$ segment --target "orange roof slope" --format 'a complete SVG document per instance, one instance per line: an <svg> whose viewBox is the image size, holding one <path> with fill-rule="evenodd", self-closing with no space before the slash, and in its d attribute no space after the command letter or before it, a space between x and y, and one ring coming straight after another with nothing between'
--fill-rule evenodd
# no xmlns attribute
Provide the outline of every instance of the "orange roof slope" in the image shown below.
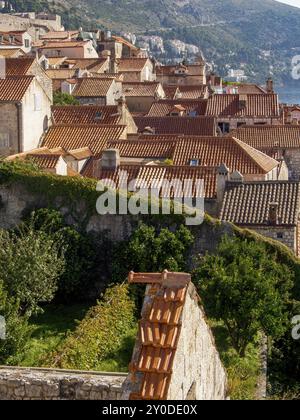
<svg viewBox="0 0 300 420"><path fill-rule="evenodd" d="M216 94L208 99L208 103L206 113L207 116L229 116L242 117L246 116L259 117L280 117L278 98L278 95L274 94L254 94L242 95L242 99L239 95L227 94ZM246 99L242 107L239 101Z"/></svg>
<svg viewBox="0 0 300 420"><path fill-rule="evenodd" d="M114 139L120 139L126 128L125 126L107 125L71 125L59 125L50 127L44 139L43 146L47 147L50 149L61 147L67 151L77 149L88 147L94 155L101 154L103 150L107 147L107 141Z"/></svg>
<svg viewBox="0 0 300 420"><path fill-rule="evenodd" d="M0 101L8 101L16 102L21 101L33 80L35 78L32 76L10 76L4 79L0 79Z"/></svg>
<svg viewBox="0 0 300 420"><path fill-rule="evenodd" d="M78 79L78 83L75 88L73 92L73 96L78 97L104 97L106 96L114 81L113 79L91 78L81 78L83 79Z"/></svg>
<svg viewBox="0 0 300 420"><path fill-rule="evenodd" d="M52 114L53 124L102 124L114 125L119 123L120 117L117 106L111 105L113 106L52 106Z"/></svg>
<svg viewBox="0 0 300 420"><path fill-rule="evenodd" d="M143 306L142 318L139 324L139 334L137 346L137 352L133 357L130 367L130 372L136 385L136 391L130 394L129 399L134 400L163 400L167 398L172 372L173 363L181 330L181 319L186 297L188 287L191 281L191 274L179 273L170 273L166 271L162 273L154 273L150 274L142 273L135 273L131 272L129 275L129 283L136 283L149 284L147 291L147 303Z"/></svg>
<svg viewBox="0 0 300 420"><path fill-rule="evenodd" d="M9 76L23 75L27 75L31 67L35 60L34 58L22 57L18 58L7 58L6 61L6 75Z"/></svg>
<svg viewBox="0 0 300 420"><path fill-rule="evenodd" d="M137 126L139 132L143 132L146 128L150 128L154 130L154 134L170 134L187 135L210 136L214 136L216 133L216 128L215 119L210 117L177 117L135 117L134 119Z"/></svg>
<svg viewBox="0 0 300 420"><path fill-rule="evenodd" d="M285 148L300 148L300 125L277 125L275 126L245 126L231 132L230 135L235 137L241 140L245 143L260 150L265 150Z"/></svg>
<svg viewBox="0 0 300 420"><path fill-rule="evenodd" d="M178 99L172 100L160 100L153 103L147 115L147 116L152 117L159 117L168 116L172 110L177 104L183 107L188 115L192 112L195 112L195 116L205 115L207 103L207 100L204 99L200 100L199 99L193 100Z"/></svg>
<svg viewBox="0 0 300 420"><path fill-rule="evenodd" d="M190 166L143 165L120 165L117 170L102 170L100 160L92 157L85 166L81 174L86 177L95 178L99 180L111 180L110 187L118 189L124 184L123 176L127 173L127 182L135 181L136 188L151 188L153 182L159 190L159 196L162 198L180 198L184 197L189 198L204 197L208 199L216 198L216 168L200 166L196 167ZM171 182L175 180L182 181L182 185L174 186L169 192L169 186L163 182L165 181ZM200 181L204 180L204 184Z"/></svg>

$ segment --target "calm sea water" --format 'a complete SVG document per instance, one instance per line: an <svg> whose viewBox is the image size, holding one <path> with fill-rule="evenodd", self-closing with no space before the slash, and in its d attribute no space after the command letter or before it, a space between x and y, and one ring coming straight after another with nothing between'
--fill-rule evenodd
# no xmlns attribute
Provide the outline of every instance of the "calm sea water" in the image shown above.
<svg viewBox="0 0 300 420"><path fill-rule="evenodd" d="M299 86L289 87L291 86L285 87L275 87L276 92L280 95L279 96L280 102L284 103L295 104L300 104L300 80L299 82Z"/></svg>

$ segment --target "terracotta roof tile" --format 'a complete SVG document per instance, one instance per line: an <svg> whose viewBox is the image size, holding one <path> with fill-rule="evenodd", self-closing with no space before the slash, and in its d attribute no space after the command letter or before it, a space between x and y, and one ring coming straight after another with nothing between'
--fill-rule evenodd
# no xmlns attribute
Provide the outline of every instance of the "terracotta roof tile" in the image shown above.
<svg viewBox="0 0 300 420"><path fill-rule="evenodd" d="M160 84L159 82L141 82L137 83L133 82L125 82L127 83L123 83L123 92L126 98L127 97L155 97L158 91Z"/></svg>
<svg viewBox="0 0 300 420"><path fill-rule="evenodd" d="M131 72L142 71L147 63L149 59L147 58L123 58L118 60L119 65L118 69L120 73L125 72Z"/></svg>
<svg viewBox="0 0 300 420"><path fill-rule="evenodd" d="M275 94L251 94L239 96L240 95L224 94L216 94L209 98L206 113L207 116L228 116L243 117L247 116L258 117L278 117L280 116L278 100L278 96ZM240 101L246 98L246 100L241 107Z"/></svg>
<svg viewBox="0 0 300 420"><path fill-rule="evenodd" d="M176 86L164 86L164 91L166 95L166 98L172 100L176 98L176 97L179 93L179 88Z"/></svg>
<svg viewBox="0 0 300 420"><path fill-rule="evenodd" d="M188 86L179 86L179 94L181 99L198 99L202 98L207 97L208 89L209 88L205 85L196 86L190 85L186 85Z"/></svg>
<svg viewBox="0 0 300 420"><path fill-rule="evenodd" d="M52 169L56 168L57 163L58 164L60 157L59 155L48 154L29 154L25 157L35 162L41 169Z"/></svg>
<svg viewBox="0 0 300 420"><path fill-rule="evenodd" d="M171 190L171 198L175 196L179 198L185 194L186 197L204 197L208 199L215 198L216 194L216 167L210 167L200 166L196 167L190 166L174 166L152 165L121 165L116 171L106 170L102 170L99 159L91 158L82 170L81 175L88 177L95 178L99 180L111 180L110 188L119 188L126 181L136 180L135 188L150 188L153 182L156 181L155 187L159 189L160 197L169 197L169 192L168 187L163 182L164 180L173 181L174 179L179 180L184 184L184 190L179 186ZM187 186L183 183L189 181ZM204 192L203 187L201 179L204 183Z"/></svg>
<svg viewBox="0 0 300 420"><path fill-rule="evenodd" d="M135 117L134 119L140 133L144 132L146 128L150 128L154 130L154 134L169 134L188 135L192 135L207 136L216 134L216 126L215 119L210 117Z"/></svg>
<svg viewBox="0 0 300 420"><path fill-rule="evenodd" d="M21 101L28 89L34 78L33 76L11 76L4 79L0 79L0 101Z"/></svg>
<svg viewBox="0 0 300 420"><path fill-rule="evenodd" d="M300 148L300 126L296 125L275 125L273 126L245 126L234 131L230 132L230 136L233 136L250 145L251 146L264 151L272 149L274 150L292 148Z"/></svg>
<svg viewBox="0 0 300 420"><path fill-rule="evenodd" d="M278 226L284 225L295 226L298 222L300 198L300 185L298 182L284 181L267 181L265 182L247 182L239 184L232 183L228 183L226 189L220 216L221 220L229 221L238 225L250 225L254 226L263 225L267 226L270 225L269 216L269 210L271 203L278 203Z"/></svg>
<svg viewBox="0 0 300 420"><path fill-rule="evenodd" d="M141 283L149 282L149 286L146 292L148 296L146 308L145 305L142 312L142 319L140 323L140 338L137 344L137 350L136 355L130 366L131 375L142 374L139 391L130 394L130 399L161 400L166 399L169 385L171 377L173 364L180 333L180 322L185 300L187 288L190 282L190 275L182 273L172 273L164 272L160 274L160 279L158 273L130 273L128 282ZM153 288L153 281L156 283Z"/></svg>
<svg viewBox="0 0 300 420"><path fill-rule="evenodd" d="M78 83L75 88L72 94L76 97L104 97L106 96L114 81L113 79L94 78L86 78L78 79Z"/></svg>
<svg viewBox="0 0 300 420"><path fill-rule="evenodd" d="M115 125L120 121L120 117L117 106L111 105L113 106L52 106L52 118L54 124L102 124Z"/></svg>
<svg viewBox="0 0 300 420"><path fill-rule="evenodd" d="M161 117L168 116L174 107L174 106L178 105L182 106L185 110L187 115L191 115L189 114L194 113L196 114L193 116L198 116L205 115L206 108L207 104L207 100L194 100L177 99L173 100L160 100L153 103L147 115L149 117Z"/></svg>
<svg viewBox="0 0 300 420"><path fill-rule="evenodd" d="M57 147L61 147L68 151L85 147L89 147L93 154L100 154L107 146L107 142L112 139L119 138L124 134L125 126L105 125L59 125L50 127L50 128L44 138L43 145L51 149Z"/></svg>
<svg viewBox="0 0 300 420"><path fill-rule="evenodd" d="M29 71L35 60L34 58L22 57L18 58L7 58L6 61L6 72L7 76L26 75L27 75Z"/></svg>

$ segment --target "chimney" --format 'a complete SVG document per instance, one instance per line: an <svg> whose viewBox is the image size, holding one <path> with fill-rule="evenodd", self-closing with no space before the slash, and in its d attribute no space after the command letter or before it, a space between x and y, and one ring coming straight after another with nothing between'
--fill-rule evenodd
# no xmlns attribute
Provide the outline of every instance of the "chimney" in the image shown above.
<svg viewBox="0 0 300 420"><path fill-rule="evenodd" d="M244 181L244 177L239 171L235 171L231 174L230 179L230 181L236 183L243 183Z"/></svg>
<svg viewBox="0 0 300 420"><path fill-rule="evenodd" d="M123 119L126 115L126 100L125 95L123 95L118 99L117 103L118 109L118 113Z"/></svg>
<svg viewBox="0 0 300 420"><path fill-rule="evenodd" d="M247 95L240 94L239 97L239 110L243 110L246 109L247 103Z"/></svg>
<svg viewBox="0 0 300 420"><path fill-rule="evenodd" d="M279 203L275 202L273 202L269 204L269 223L275 225L279 224L278 223L278 211Z"/></svg>
<svg viewBox="0 0 300 420"><path fill-rule="evenodd" d="M267 93L272 94L270 93L274 93L274 89L273 82L272 78L268 78L266 83L266 87Z"/></svg>
<svg viewBox="0 0 300 420"><path fill-rule="evenodd" d="M120 165L120 157L119 150L117 149L107 149L103 151L102 157L100 162L101 168L101 169L106 170L116 170Z"/></svg>
<svg viewBox="0 0 300 420"><path fill-rule="evenodd" d="M223 164L218 168L217 173L217 202L219 209L221 208L224 196L226 185L226 183L229 179L229 170L225 164Z"/></svg>

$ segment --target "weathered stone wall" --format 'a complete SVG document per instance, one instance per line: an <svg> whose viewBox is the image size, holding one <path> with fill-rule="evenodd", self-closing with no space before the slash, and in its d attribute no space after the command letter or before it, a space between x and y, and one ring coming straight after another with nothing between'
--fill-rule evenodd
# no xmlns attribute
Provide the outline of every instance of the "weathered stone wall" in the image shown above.
<svg viewBox="0 0 300 420"><path fill-rule="evenodd" d="M126 374L107 374L92 372L85 372L69 371L45 369L19 368L0 367L0 400L117 400L121 398L122 384L126 378Z"/></svg>
<svg viewBox="0 0 300 420"><path fill-rule="evenodd" d="M199 300L194 285L190 283L182 316L182 323L180 336L173 364L173 371L168 393L168 400L185 400L189 399L198 400L222 400L226 399L227 393L227 379L226 372L221 362L212 333L207 323L203 309L199 304Z"/></svg>
<svg viewBox="0 0 300 420"><path fill-rule="evenodd" d="M256 227L251 229L264 236L278 241L282 243L288 247L297 255L299 255L299 252L297 244L297 231L296 227L279 227L270 226L266 227Z"/></svg>
<svg viewBox="0 0 300 420"><path fill-rule="evenodd" d="M289 176L291 180L300 180L300 149L298 148L296 149L288 149L284 151L284 158L289 170Z"/></svg>

